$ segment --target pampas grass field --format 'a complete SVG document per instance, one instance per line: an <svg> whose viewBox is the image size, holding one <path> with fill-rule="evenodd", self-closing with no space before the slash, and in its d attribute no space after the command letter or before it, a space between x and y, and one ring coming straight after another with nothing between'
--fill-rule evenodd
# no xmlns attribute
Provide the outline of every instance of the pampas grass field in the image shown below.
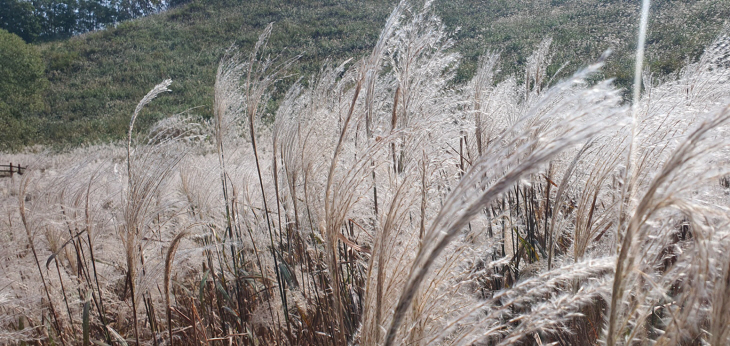
<svg viewBox="0 0 730 346"><path fill-rule="evenodd" d="M452 83L460 60L441 20L433 15L430 2L416 5L403 2L394 9L370 54L359 60L326 61L316 77L293 84L274 114L268 114L268 99L278 80L295 78L297 59L283 60L266 46L275 24L268 26L251 52L232 47L220 62L215 83L214 118L207 122L189 113L171 115L142 134L135 130L135 120L145 116L144 105L164 97L172 80L156 85L132 112L127 143L91 146L57 154L6 154L2 161L27 164L26 174L0 179L0 344L87 345L552 345L730 345L730 37L723 32L699 59L668 77L656 78L640 64L644 37L641 33L633 101L598 75L609 52L561 81L546 73L554 47L547 37L527 60L523 73L496 82L500 53L486 51L474 78L464 85Z"/></svg>

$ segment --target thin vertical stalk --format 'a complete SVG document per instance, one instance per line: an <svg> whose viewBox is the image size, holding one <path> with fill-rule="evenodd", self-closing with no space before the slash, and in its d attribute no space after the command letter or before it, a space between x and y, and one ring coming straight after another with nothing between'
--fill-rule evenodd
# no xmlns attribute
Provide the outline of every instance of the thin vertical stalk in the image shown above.
<svg viewBox="0 0 730 346"><path fill-rule="evenodd" d="M274 270L276 275L279 292L284 308L285 321L289 329L289 319L285 293L281 278L274 240L266 197L257 149L254 125L254 116L257 112L257 107L255 106L249 105L248 113L249 127L251 139L251 143L256 165L259 184L261 191L265 217L269 235L272 256L274 261ZM251 73L249 70L249 76Z"/></svg>
<svg viewBox="0 0 730 346"><path fill-rule="evenodd" d="M634 175L632 171L635 161L635 155L636 138L639 120L638 118L641 84L645 44L645 40L647 28L650 5L651 0L642 0L642 6L640 24L638 39L633 90L631 137L624 176L624 183L620 201L618 227L616 234L618 238L616 244L622 243L619 255L617 259L613 285L612 290L612 297L610 305L606 344L606 346L612 346L616 344L616 332L618 313L618 303L623 297L623 277L625 268L623 261L627 255L631 238L633 238L633 233L628 231L632 228L627 228L627 232L623 236L630 241L621 241L621 235L625 220L625 210L628 206L632 197L634 188L633 183Z"/></svg>

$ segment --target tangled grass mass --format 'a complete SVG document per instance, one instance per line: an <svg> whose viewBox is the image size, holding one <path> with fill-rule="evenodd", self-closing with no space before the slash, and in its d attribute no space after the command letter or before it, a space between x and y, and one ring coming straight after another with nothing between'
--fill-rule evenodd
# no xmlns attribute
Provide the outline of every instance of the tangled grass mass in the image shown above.
<svg viewBox="0 0 730 346"><path fill-rule="evenodd" d="M486 53L473 80L463 85L452 83L459 60L441 21L431 13L430 3L413 7L404 2L395 7L370 55L358 61L327 62L315 79L295 82L274 114L267 114L268 97L279 79L291 77L297 61L275 58L267 47L270 25L250 53L231 48L218 66L213 120L205 121L185 112L162 120L146 134L134 134L135 119L144 116L144 106L168 90L169 79L152 89L133 112L126 145L92 146L61 154L13 154L6 158L29 165L25 175L0 180L2 220L0 259L0 344L77 345L223 345L728 345L730 341L730 64L730 37L722 33L699 60L660 80L639 65L633 103L598 74L605 56L560 82L545 73L551 61L551 39L545 39L528 59L523 75L495 81L500 54Z"/></svg>

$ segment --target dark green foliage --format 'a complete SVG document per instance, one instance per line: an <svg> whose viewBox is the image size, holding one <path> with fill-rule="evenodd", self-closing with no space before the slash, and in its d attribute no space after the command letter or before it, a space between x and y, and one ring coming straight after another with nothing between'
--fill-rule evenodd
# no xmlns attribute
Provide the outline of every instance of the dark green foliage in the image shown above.
<svg viewBox="0 0 730 346"><path fill-rule="evenodd" d="M32 42L38 39L48 40L68 38L73 35L100 29L110 25L156 12L166 7L168 3L162 0L0 0L0 27L18 35L28 42ZM181 4L187 0L177 0L169 4Z"/></svg>
<svg viewBox="0 0 730 346"><path fill-rule="evenodd" d="M18 0L0 0L0 29L4 29L19 36L27 42L32 42L37 38L41 31L41 24L40 19L35 15L33 5L29 2Z"/></svg>
<svg viewBox="0 0 730 346"><path fill-rule="evenodd" d="M43 106L42 93L47 84L44 74L44 67L40 54L36 48L25 43L19 36L0 29L0 149L6 149L19 145L31 143L35 136L33 126L34 120L28 118L27 114L41 110Z"/></svg>

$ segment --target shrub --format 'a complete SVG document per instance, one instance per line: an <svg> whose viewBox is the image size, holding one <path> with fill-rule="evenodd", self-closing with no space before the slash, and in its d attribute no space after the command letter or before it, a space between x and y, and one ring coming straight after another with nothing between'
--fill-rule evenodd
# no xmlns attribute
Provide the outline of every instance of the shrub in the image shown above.
<svg viewBox="0 0 730 346"><path fill-rule="evenodd" d="M0 29L0 121L4 122L0 135L0 144L4 149L24 144L34 136L25 132L31 128L27 123L30 115L43 108L42 93L47 84L44 65L39 53L36 48L26 43L19 37L4 30Z"/></svg>

